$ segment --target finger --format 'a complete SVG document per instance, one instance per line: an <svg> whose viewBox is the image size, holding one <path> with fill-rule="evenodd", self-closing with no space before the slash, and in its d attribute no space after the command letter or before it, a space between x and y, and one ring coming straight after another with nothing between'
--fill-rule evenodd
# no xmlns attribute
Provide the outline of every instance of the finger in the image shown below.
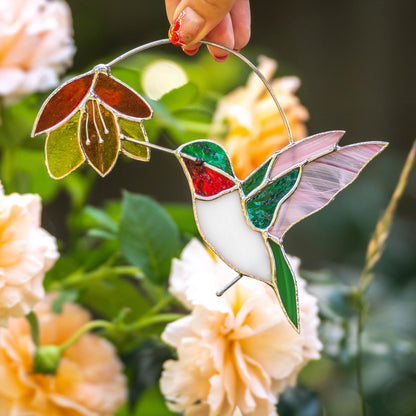
<svg viewBox="0 0 416 416"><path fill-rule="evenodd" d="M165 6L167 17L169 21L169 23L172 23L174 17L174 13L177 7L180 2L180 0L165 0Z"/></svg>
<svg viewBox="0 0 416 416"><path fill-rule="evenodd" d="M234 50L234 39L233 26L230 14L227 14L226 16L206 37L207 40L226 46ZM216 61L221 62L225 61L229 54L225 51L216 47L208 46L209 51L213 57Z"/></svg>
<svg viewBox="0 0 416 416"><path fill-rule="evenodd" d="M236 0L181 0L177 6L173 15L173 21L169 32L169 36L172 42L180 46L191 45L196 43L203 38L210 32L221 22L231 9Z"/></svg>
<svg viewBox="0 0 416 416"><path fill-rule="evenodd" d="M245 46L246 46L250 38L251 34L251 20L250 7L249 0L237 0L232 8L230 12L233 27L234 35L234 49L237 51L241 50Z"/></svg>

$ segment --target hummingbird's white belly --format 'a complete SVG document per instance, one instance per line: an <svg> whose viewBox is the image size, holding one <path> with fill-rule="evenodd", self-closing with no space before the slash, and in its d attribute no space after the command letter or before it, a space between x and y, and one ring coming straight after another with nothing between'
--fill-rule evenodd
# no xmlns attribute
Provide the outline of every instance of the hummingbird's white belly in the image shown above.
<svg viewBox="0 0 416 416"><path fill-rule="evenodd" d="M238 190L224 194L215 199L210 200L194 199L194 205L199 231L214 252L220 257L230 266L239 273L264 280L270 282L272 281L272 267L269 252L261 233L254 230L248 225L247 220L244 214Z"/></svg>

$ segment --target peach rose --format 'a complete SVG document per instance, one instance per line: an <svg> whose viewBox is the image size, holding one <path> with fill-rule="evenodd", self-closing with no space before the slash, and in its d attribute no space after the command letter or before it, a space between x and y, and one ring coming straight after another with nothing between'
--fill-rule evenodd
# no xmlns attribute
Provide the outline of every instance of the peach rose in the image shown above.
<svg viewBox="0 0 416 416"><path fill-rule="evenodd" d="M277 395L288 385L293 385L301 368L310 360L319 358L322 347L317 333L319 322L317 300L305 290L306 283L297 277L300 305L301 334L296 333L288 322L272 289L260 281L244 277L219 298L214 293L235 277L235 272L208 252L197 240L192 240L184 250L180 260L174 260L170 280L170 291L192 312L187 316L167 325L161 337L165 342L177 349L178 359L165 362L160 384L168 405L173 411L184 412L184 416L231 416L239 414L246 416L276 416ZM298 259L291 257L292 266L297 272L299 264Z"/></svg>
<svg viewBox="0 0 416 416"><path fill-rule="evenodd" d="M32 340L29 324L25 318L14 319L10 317L7 328L0 328L0 416L112 416L126 399L126 381L122 371L122 365L117 357L113 346L106 340L96 335L88 333L83 335L77 342L64 351L56 375L33 374L33 358L35 346ZM89 312L77 305L70 303L64 304L61 315L52 313L50 307L56 296L49 294L34 310L39 322L40 336L40 345L59 345L66 341L80 328L90 320Z"/></svg>
<svg viewBox="0 0 416 416"><path fill-rule="evenodd" d="M227 95L220 103L214 116L214 125L227 119L229 128L224 144L231 157L235 173L240 179L244 179L248 175L273 153L287 145L289 142L283 121L273 100L256 74L251 74L246 85ZM309 117L308 111L300 103L298 98L294 95L300 85L300 80L293 76L278 78L271 82L272 87L282 106L292 131L293 139L297 140L305 137L307 133L305 123ZM266 57L260 57L259 69L269 81L275 72L277 67L276 61Z"/></svg>
<svg viewBox="0 0 416 416"><path fill-rule="evenodd" d="M39 195L29 194L17 194L5 195L0 184L0 325L5 325L8 317L19 317L27 314L40 299L44 298L43 280L45 272L51 268L58 257L56 242L54 238L40 227L41 213L41 201Z"/></svg>
<svg viewBox="0 0 416 416"><path fill-rule="evenodd" d="M72 21L70 9L64 1L58 0L1 0L0 5L0 95L9 98L38 91L46 90L58 84L58 77L72 62L72 58L75 51L72 36Z"/></svg>

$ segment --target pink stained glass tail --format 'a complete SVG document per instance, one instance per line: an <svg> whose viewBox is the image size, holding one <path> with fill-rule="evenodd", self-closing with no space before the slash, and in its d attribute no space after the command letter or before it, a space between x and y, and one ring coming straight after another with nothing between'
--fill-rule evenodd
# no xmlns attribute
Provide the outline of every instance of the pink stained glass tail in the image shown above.
<svg viewBox="0 0 416 416"><path fill-rule="evenodd" d="M284 202L280 208L275 222L269 230L269 234L280 240L281 240L288 229L299 221L324 207L342 190L352 182L354 181L366 164L386 147L388 143L382 142L368 142L346 146L306 164L302 169L301 178L297 188L289 198Z"/></svg>

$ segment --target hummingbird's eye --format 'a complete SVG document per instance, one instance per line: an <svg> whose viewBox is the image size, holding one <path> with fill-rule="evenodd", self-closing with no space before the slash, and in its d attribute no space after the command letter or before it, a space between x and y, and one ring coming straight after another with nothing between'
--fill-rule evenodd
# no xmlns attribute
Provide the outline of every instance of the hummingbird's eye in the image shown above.
<svg viewBox="0 0 416 416"><path fill-rule="evenodd" d="M202 158L198 157L195 161L196 165L200 166L204 164L204 160Z"/></svg>

